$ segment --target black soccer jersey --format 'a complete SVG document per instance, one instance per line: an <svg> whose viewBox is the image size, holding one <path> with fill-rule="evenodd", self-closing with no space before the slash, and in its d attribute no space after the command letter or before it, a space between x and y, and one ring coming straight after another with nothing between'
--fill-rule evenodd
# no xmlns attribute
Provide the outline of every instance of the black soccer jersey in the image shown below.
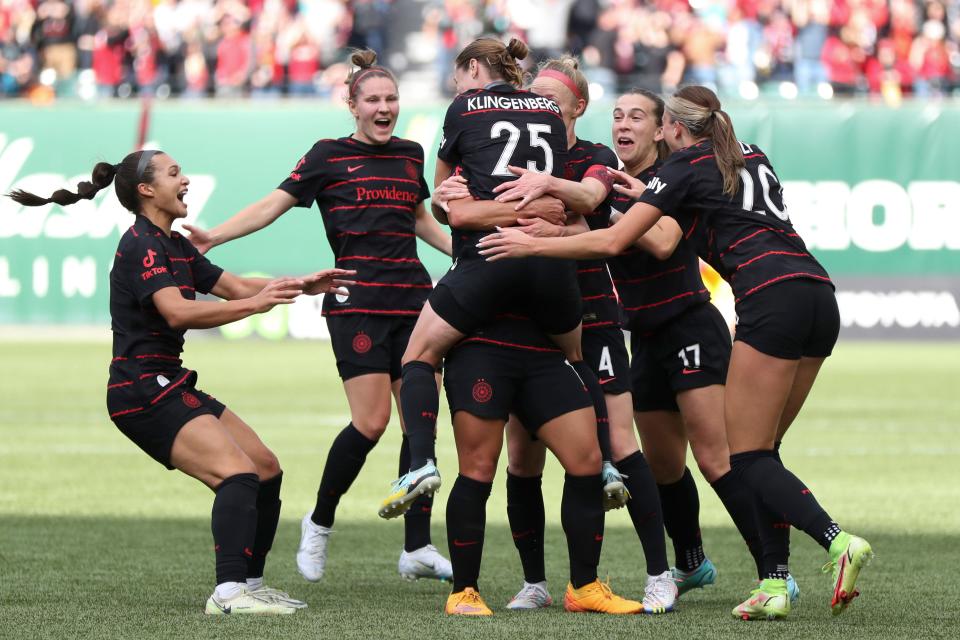
<svg viewBox="0 0 960 640"><path fill-rule="evenodd" d="M651 331L693 306L710 300L710 294L702 280L699 269L699 257L686 239L682 239L673 253L667 260L659 260L649 253L636 247L632 247L609 260L611 273L631 330L643 332ZM613 192L612 208L624 213L637 201L617 192ZM655 176L661 165L659 161L635 177L647 183Z"/></svg>
<svg viewBox="0 0 960 640"><path fill-rule="evenodd" d="M432 289L432 281L418 257L415 230L415 211L420 202L429 197L429 190L423 176L424 153L419 143L394 137L386 145L369 145L349 137L319 140L298 163L288 178L277 187L297 198L297 206L310 207L315 200L321 212L328 240L336 259L336 267L358 271L348 297L325 295L323 303L323 315L362 314L417 316Z"/></svg>
<svg viewBox="0 0 960 640"><path fill-rule="evenodd" d="M604 260L584 260L577 263L578 282L583 299L583 329L621 325L620 307ZM562 178L578 182L582 181L590 169L598 165L618 169L619 160L613 151L604 145L592 143L578 138L573 147L569 148ZM589 228L593 230L607 227L612 199L616 192L611 191L605 200L593 211L584 216Z"/></svg>
<svg viewBox="0 0 960 640"><path fill-rule="evenodd" d="M129 372L144 373L174 370L180 366L185 330L171 328L153 304L152 295L165 287L176 287L184 298L194 301L196 292L209 293L224 272L197 251L193 244L175 231L168 236L144 216L138 215L135 222L121 238L110 275L110 306L113 337L113 358L111 366L111 385L133 383Z"/></svg>
<svg viewBox="0 0 960 640"><path fill-rule="evenodd" d="M686 238L692 241L697 251L731 286L737 301L769 285L791 278L808 278L832 284L826 271L810 253L790 222L782 197L782 187L766 156L757 146L741 143L746 166L740 173L740 189L732 198L724 194L722 176L715 161L712 141L708 139L672 154L649 183L640 200L655 206L678 221Z"/></svg>
<svg viewBox="0 0 960 640"><path fill-rule="evenodd" d="M483 200L492 200L495 196L493 189L500 184L518 178L507 167L514 166L558 176L562 175L566 153L566 132L557 104L551 100L504 83L498 83L487 88L468 91L457 96L448 108L445 118L438 157L453 167L459 166L473 197ZM475 244L486 232L454 230L454 251L457 258L478 257Z"/></svg>

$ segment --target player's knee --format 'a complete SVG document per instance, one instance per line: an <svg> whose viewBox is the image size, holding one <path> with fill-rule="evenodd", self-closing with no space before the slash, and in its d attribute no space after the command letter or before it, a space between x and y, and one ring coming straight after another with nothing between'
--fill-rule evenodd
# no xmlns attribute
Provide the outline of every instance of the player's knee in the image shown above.
<svg viewBox="0 0 960 640"><path fill-rule="evenodd" d="M479 482L493 482L496 471L496 460L473 460L466 464L461 463L460 468L460 474Z"/></svg>
<svg viewBox="0 0 960 640"><path fill-rule="evenodd" d="M261 481L268 480L275 477L281 473L281 467L278 459L272 451L264 447L262 451L258 453L254 460L258 475Z"/></svg>
<svg viewBox="0 0 960 640"><path fill-rule="evenodd" d="M390 417L390 411L389 406L384 410L374 410L362 416L355 417L352 421L354 426L366 439L376 442L381 438L385 431Z"/></svg>
<svg viewBox="0 0 960 640"><path fill-rule="evenodd" d="M238 474L254 474L259 475L259 471L257 465L248 455L238 448L223 456L213 464L209 471L209 475L212 482L211 486L218 486L225 479Z"/></svg>
<svg viewBox="0 0 960 640"><path fill-rule="evenodd" d="M685 471L685 460L682 458L674 458L674 456L650 455L649 451L644 453L657 484L662 484L662 485L675 483L681 479Z"/></svg>
<svg viewBox="0 0 960 640"><path fill-rule="evenodd" d="M566 473L577 476L595 475L600 473L602 464L602 459L599 447L596 446L592 447L585 447L579 451L577 455L571 459L568 459L565 469Z"/></svg>
<svg viewBox="0 0 960 640"><path fill-rule="evenodd" d="M712 457L712 458L697 459L697 464L700 471L704 478L711 483L723 476L730 470L729 457L723 458Z"/></svg>

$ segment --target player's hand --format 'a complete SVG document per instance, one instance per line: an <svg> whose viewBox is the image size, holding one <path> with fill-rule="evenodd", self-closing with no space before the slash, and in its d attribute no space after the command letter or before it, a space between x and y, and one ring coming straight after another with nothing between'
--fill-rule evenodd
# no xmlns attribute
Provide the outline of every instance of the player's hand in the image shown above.
<svg viewBox="0 0 960 640"><path fill-rule="evenodd" d="M301 278L281 277L269 281L260 292L251 298L254 305L255 313L261 313L267 311L280 304L292 304L296 297L303 293L304 282Z"/></svg>
<svg viewBox="0 0 960 640"><path fill-rule="evenodd" d="M520 177L516 180L498 185L492 190L499 195L494 199L499 202L508 202L516 200L521 200L514 208L518 212L532 200L546 194L549 188L551 176L547 174L543 174L517 167L509 166L509 170Z"/></svg>
<svg viewBox="0 0 960 640"><path fill-rule="evenodd" d="M521 218L517 220L518 225L516 228L533 237L559 237L563 235L563 225L551 224L540 218Z"/></svg>
<svg viewBox="0 0 960 640"><path fill-rule="evenodd" d="M520 213L520 219L525 218L540 218L551 224L565 224L567 219L567 215L565 206L561 200L552 196L544 195L531 201Z"/></svg>
<svg viewBox="0 0 960 640"><path fill-rule="evenodd" d="M452 175L443 181L434 191L432 195L432 202L449 214L449 208L448 203L453 200L467 198L472 196L467 186L467 180L460 175Z"/></svg>
<svg viewBox="0 0 960 640"><path fill-rule="evenodd" d="M332 294L349 295L349 291L343 287L355 284L355 280L350 280L342 279L346 276L356 276L356 270L349 270L335 268L322 270L299 278L304 282L303 293L307 295L315 295L328 293Z"/></svg>
<svg viewBox="0 0 960 640"><path fill-rule="evenodd" d="M213 236L207 231L193 225L187 224L182 224L183 228L190 233L186 237L202 255L214 247Z"/></svg>
<svg viewBox="0 0 960 640"><path fill-rule="evenodd" d="M607 170L614 178L614 182L613 189L617 192L633 199L638 199L647 186L640 180L622 171L608 167Z"/></svg>
<svg viewBox="0 0 960 640"><path fill-rule="evenodd" d="M487 261L494 261L506 258L516 258L534 255L537 239L525 233L518 228L503 228L497 227L497 232L486 236L479 241L477 245L480 255L484 256Z"/></svg>

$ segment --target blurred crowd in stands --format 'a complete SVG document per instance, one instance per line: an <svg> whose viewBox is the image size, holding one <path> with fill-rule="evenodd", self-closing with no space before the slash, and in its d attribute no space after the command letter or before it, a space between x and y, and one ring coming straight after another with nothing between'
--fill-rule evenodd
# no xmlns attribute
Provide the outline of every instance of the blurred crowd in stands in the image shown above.
<svg viewBox="0 0 960 640"><path fill-rule="evenodd" d="M342 97L349 48L370 47L407 82L415 84L418 97L449 95L452 60L463 45L481 34L518 35L529 43L534 61L569 51L581 57L594 94L609 94L633 86L666 92L683 83L708 84L724 95L750 99L765 94L784 96L881 95L892 101L908 94L923 97L950 95L960 90L960 0L97 0L0 0L0 97L27 96L39 101L58 97L246 97L301 96Z"/></svg>

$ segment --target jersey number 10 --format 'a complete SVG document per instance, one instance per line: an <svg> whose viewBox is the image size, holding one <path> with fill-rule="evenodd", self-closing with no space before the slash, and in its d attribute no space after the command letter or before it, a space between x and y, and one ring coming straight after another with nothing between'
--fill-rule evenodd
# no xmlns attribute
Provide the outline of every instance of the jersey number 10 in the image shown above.
<svg viewBox="0 0 960 640"><path fill-rule="evenodd" d="M767 164L759 163L755 168L756 177L745 167L741 169L739 173L743 184L743 196L742 209L765 215L769 212L785 222L790 222L785 206L782 201L782 189L778 180L772 169ZM757 182L759 182L762 200L765 205L766 210L754 209L757 194L755 188ZM745 156L754 152L753 148L741 142L740 146ZM771 179L777 186L775 197L771 197Z"/></svg>
<svg viewBox="0 0 960 640"><path fill-rule="evenodd" d="M506 132L509 137L500 157L493 170L492 175L499 176L516 177L508 168L514 152L520 140L521 132L519 128L509 121L498 121L492 125L490 135L491 139L500 138ZM527 123L526 127L529 135L529 144L531 148L538 147L544 150L544 169L538 168L535 160L529 160L526 165L527 169L534 172L546 174L552 174L554 163L552 149L547 140L541 137L542 134L552 134L552 127L547 124L541 124Z"/></svg>

